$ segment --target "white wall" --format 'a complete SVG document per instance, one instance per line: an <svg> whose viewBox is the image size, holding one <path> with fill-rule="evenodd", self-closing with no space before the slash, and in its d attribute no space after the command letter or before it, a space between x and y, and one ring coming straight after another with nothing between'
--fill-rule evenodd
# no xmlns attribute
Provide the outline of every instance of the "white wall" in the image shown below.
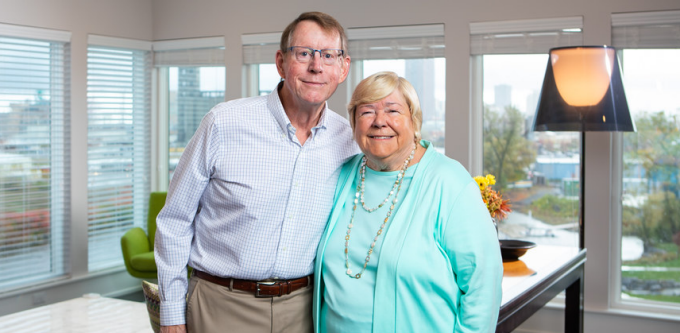
<svg viewBox="0 0 680 333"><path fill-rule="evenodd" d="M74 247L72 255L74 262L86 262L87 187L85 177L86 171L86 42L88 33L146 40L157 40L214 36L224 36L227 47L225 62L228 76L226 97L230 99L241 97L241 57L240 38L242 34L280 31L301 12L312 10L324 11L336 17L346 28L437 23L445 23L447 87L446 144L447 154L467 166L471 165L470 156L469 22L476 22L575 16L584 16L584 44L610 44L611 13L680 9L678 0L574 0L570 1L538 0L416 0L347 0L343 1L305 0L279 1L172 0L0 0L0 22L72 31L72 69L73 193L72 206ZM613 134L590 132L587 136L586 162L586 246L588 250L585 291L587 332L676 332L679 320L650 319L629 314L618 314L608 310L609 253L610 249L609 226L613 223L610 202L614 196L610 176L613 163ZM60 285L51 285L29 292L0 295L0 314L30 307L33 293L45 292L47 303L78 296L85 292L112 293L135 285L138 281L130 278L123 272L95 277L89 277L80 263L73 268L73 276ZM528 320L518 332L562 332L561 309L546 308ZM341 111L346 103L345 87L341 86L331 101L331 108Z"/></svg>

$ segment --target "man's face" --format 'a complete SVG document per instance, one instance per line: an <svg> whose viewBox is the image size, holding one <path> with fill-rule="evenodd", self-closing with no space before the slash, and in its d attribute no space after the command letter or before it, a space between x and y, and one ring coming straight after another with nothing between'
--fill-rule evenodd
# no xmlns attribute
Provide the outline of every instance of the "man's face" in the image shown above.
<svg viewBox="0 0 680 333"><path fill-rule="evenodd" d="M318 52L314 52L312 59L306 63L298 61L291 50L284 53L279 50L276 55L276 61L278 72L285 81L280 95L285 106L291 106L297 109L317 108L324 103L335 91L338 85L344 81L348 74L350 61L348 56L339 57L337 62L329 65L325 64ZM329 34L322 30L318 24L312 21L303 21L298 24L290 41L290 46L300 46L319 50L324 49L342 49L341 39L337 31Z"/></svg>

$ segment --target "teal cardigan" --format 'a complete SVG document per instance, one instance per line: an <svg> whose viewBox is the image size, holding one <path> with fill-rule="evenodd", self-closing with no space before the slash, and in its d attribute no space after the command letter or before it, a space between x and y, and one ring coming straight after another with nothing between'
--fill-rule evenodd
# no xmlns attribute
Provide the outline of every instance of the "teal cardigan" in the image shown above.
<svg viewBox="0 0 680 333"><path fill-rule="evenodd" d="M388 227L379 256L374 298L373 332L495 332L501 299L502 262L498 240L491 218L482 200L477 184L461 164L437 152L429 142L421 141L427 149L418 165L408 191ZM325 249L329 237L337 225L347 196L355 194L351 185L362 156L361 153L345 164L341 172L335 195L335 204L318 248L315 265L315 281L313 311L315 331L321 332L319 319L324 289L321 273Z"/></svg>

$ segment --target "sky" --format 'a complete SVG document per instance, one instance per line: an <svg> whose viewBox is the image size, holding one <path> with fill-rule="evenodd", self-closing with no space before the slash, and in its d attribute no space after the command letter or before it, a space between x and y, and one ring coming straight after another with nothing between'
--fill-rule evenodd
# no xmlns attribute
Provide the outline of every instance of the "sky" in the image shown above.
<svg viewBox="0 0 680 333"><path fill-rule="evenodd" d="M680 50L624 50L620 60L625 89L629 107L633 113L644 111L665 111L671 113L680 113ZM512 86L512 103L525 112L527 96L534 92L540 92L548 60L547 54L536 55L490 55L484 56L484 104L495 104L494 86L504 84Z"/></svg>

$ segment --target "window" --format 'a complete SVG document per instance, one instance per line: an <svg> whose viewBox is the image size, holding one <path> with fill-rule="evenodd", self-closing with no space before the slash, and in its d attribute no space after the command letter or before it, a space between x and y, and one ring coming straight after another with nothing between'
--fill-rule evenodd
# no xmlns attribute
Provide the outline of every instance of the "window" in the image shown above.
<svg viewBox="0 0 680 333"><path fill-rule="evenodd" d="M581 44L581 17L549 20L533 20L471 24L471 47L473 70L473 114L477 117L476 122L483 129L482 135L474 150L481 152L483 162L481 175L493 174L497 181L495 188L511 201L513 212L499 224L499 238L528 240L538 244L578 246L580 155L580 134L569 132L533 132L533 120L548 60L548 50L553 47Z"/></svg>
<svg viewBox="0 0 680 333"><path fill-rule="evenodd" d="M350 71L347 101L351 99L351 94L358 83L365 78L379 71L392 71L405 78L413 85L418 95L423 113L423 121L421 130L422 138L432 142L435 148L444 154L445 128L445 81L444 36L443 25L423 25L415 26L347 29L352 66Z"/></svg>
<svg viewBox="0 0 680 333"><path fill-rule="evenodd" d="M64 259L68 252L70 189L69 150L70 76L70 33L33 28L19 27L0 24L0 272L0 291L64 275L68 272L69 263Z"/></svg>
<svg viewBox="0 0 680 333"><path fill-rule="evenodd" d="M622 151L622 171L621 230L620 245L621 253L619 290L614 293L615 304L626 307L664 307L680 311L680 296L677 292L680 282L680 136L680 102L677 96L680 88L680 38L677 33L680 29L680 11L670 12L618 14L612 16L613 44L619 51L629 109L637 127L637 133L623 133Z"/></svg>
<svg viewBox="0 0 680 333"><path fill-rule="evenodd" d="M198 127L202 119L214 105L224 101L226 76L224 64L224 37L208 37L195 39L164 41L154 43L154 66L158 68L159 86L159 117L164 128L158 131L166 141L161 146L168 148L159 154L159 159L166 167L167 173L161 172L159 176L159 189L166 189L169 181L186 146Z"/></svg>
<svg viewBox="0 0 680 333"><path fill-rule="evenodd" d="M244 97L260 96L269 94L276 88L281 79L275 64L275 55L280 46L281 32L276 33L254 34L242 35L242 42L244 81Z"/></svg>
<svg viewBox="0 0 680 333"><path fill-rule="evenodd" d="M89 39L87 73L88 129L88 270L93 271L122 265L122 253L111 249L119 249L120 239L124 232L135 226L145 227L146 210L150 188L150 119L151 63L150 44L90 35Z"/></svg>
<svg viewBox="0 0 680 333"><path fill-rule="evenodd" d="M213 106L224 101L225 85L225 67L167 67L162 70L167 71L167 83L169 135L168 134L169 156L168 166L169 174L169 181L186 146L200 124L201 120Z"/></svg>

